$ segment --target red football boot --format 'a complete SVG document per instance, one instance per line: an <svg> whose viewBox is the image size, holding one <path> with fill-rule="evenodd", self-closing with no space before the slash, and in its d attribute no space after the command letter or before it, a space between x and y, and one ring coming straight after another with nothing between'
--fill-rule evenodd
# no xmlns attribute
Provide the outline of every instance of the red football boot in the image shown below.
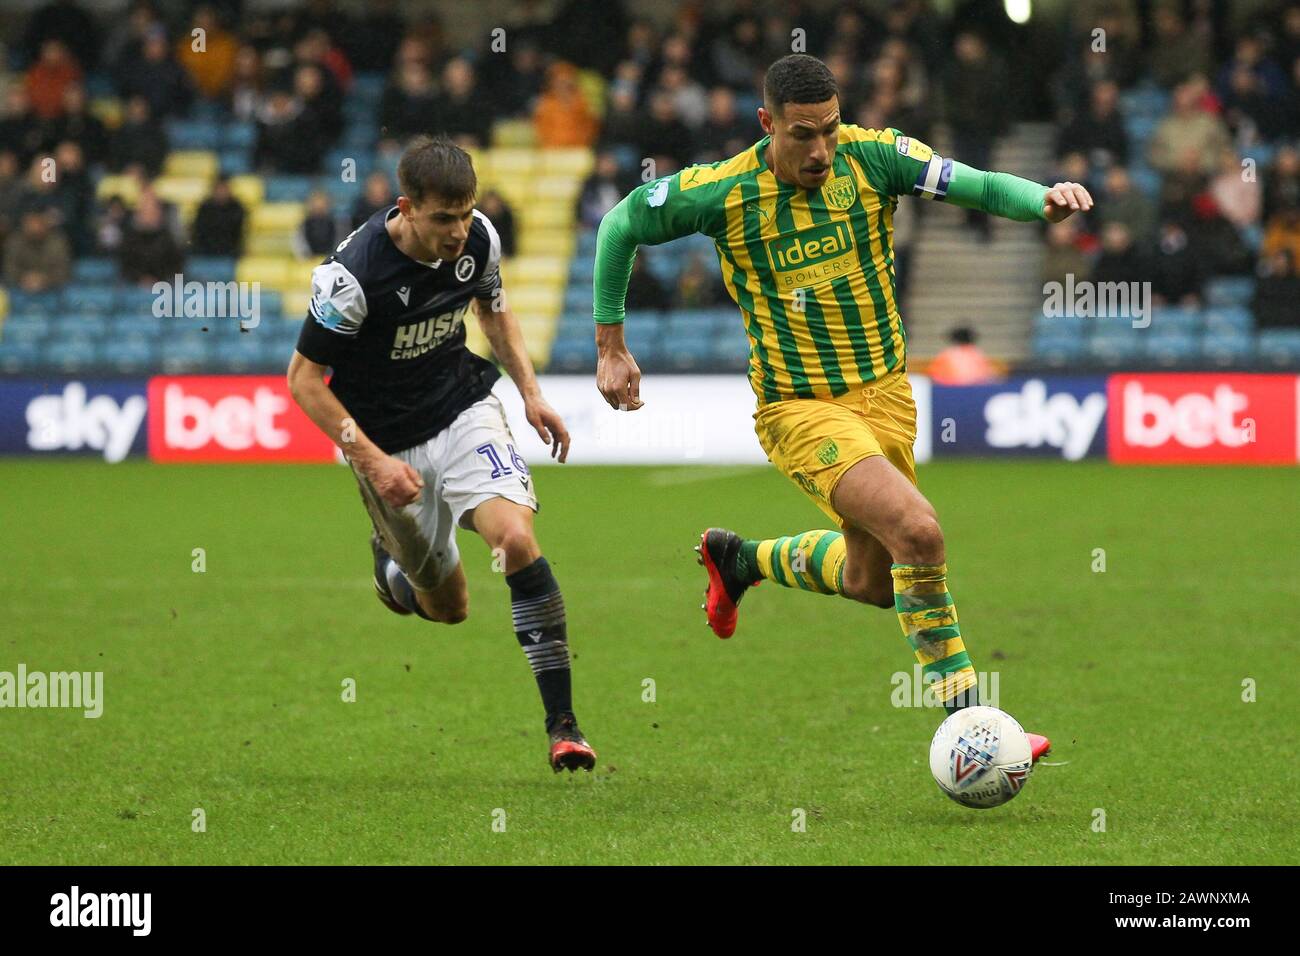
<svg viewBox="0 0 1300 956"><path fill-rule="evenodd" d="M583 737L572 713L565 713L548 730L550 739L549 762L554 772L558 773L565 769L573 772L579 769L591 771L596 763L597 756L594 750Z"/></svg>
<svg viewBox="0 0 1300 956"><path fill-rule="evenodd" d="M736 572L736 562L743 540L740 536L728 530L711 528L702 533L700 545L695 547L698 563L704 566L708 574L708 586L705 593L705 602L701 607L706 613L708 624L719 638L728 638L733 635L737 624L738 604L746 590L760 581L744 581Z"/></svg>
<svg viewBox="0 0 1300 956"><path fill-rule="evenodd" d="M1027 732L1026 736L1030 742L1032 762L1036 764L1040 758L1050 753L1051 749L1051 743L1049 739L1042 735Z"/></svg>

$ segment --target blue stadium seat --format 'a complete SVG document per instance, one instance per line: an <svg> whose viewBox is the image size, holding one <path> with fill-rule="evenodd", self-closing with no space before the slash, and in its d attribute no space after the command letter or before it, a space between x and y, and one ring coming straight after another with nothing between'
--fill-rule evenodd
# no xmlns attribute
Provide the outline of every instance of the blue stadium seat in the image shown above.
<svg viewBox="0 0 1300 956"><path fill-rule="evenodd" d="M223 153L229 150L239 150L244 151L250 149L255 145L257 137L256 125L251 122L240 122L236 121L225 123L220 130L220 147Z"/></svg>
<svg viewBox="0 0 1300 956"><path fill-rule="evenodd" d="M232 257L216 256L192 256L187 260L185 271L187 278L202 282L227 282L235 280L236 259Z"/></svg>
<svg viewBox="0 0 1300 956"><path fill-rule="evenodd" d="M10 315L0 326L0 342L17 343L41 343L54 332L53 319L40 315Z"/></svg>
<svg viewBox="0 0 1300 956"><path fill-rule="evenodd" d="M1143 337L1146 357L1155 364L1164 367L1169 367L1192 363L1200 357L1200 344L1196 335L1190 331L1178 330L1166 330L1158 332Z"/></svg>
<svg viewBox="0 0 1300 956"><path fill-rule="evenodd" d="M650 274L661 283L670 287L675 286L681 270L680 259L675 250L670 250L667 245L656 248L653 252L643 250L639 253L645 260L646 267Z"/></svg>
<svg viewBox="0 0 1300 956"><path fill-rule="evenodd" d="M1221 366L1231 366L1245 364L1253 360L1255 348L1255 342L1253 337L1245 333L1212 329L1207 329L1201 344L1201 359L1210 364Z"/></svg>
<svg viewBox="0 0 1300 956"><path fill-rule="evenodd" d="M7 338L0 341L0 371L9 374L14 374L34 371L39 364L41 347L37 342L29 341L12 341Z"/></svg>
<svg viewBox="0 0 1300 956"><path fill-rule="evenodd" d="M30 293L15 289L10 289L8 293L9 303L9 315L14 316L20 315L35 316L52 316L57 314L61 307L61 294L57 291L51 291L39 293Z"/></svg>
<svg viewBox="0 0 1300 956"><path fill-rule="evenodd" d="M214 121L198 119L196 120L169 120L166 125L169 145L172 150L216 150L220 144L221 128Z"/></svg>
<svg viewBox="0 0 1300 956"><path fill-rule="evenodd" d="M113 336L98 347L99 362L120 372L129 373L149 370L157 364L157 343L152 339L136 335Z"/></svg>
<svg viewBox="0 0 1300 956"><path fill-rule="evenodd" d="M1205 328L1220 331L1231 331L1241 333L1250 333L1253 328L1253 317L1249 309L1243 306L1222 306L1209 309L1204 312Z"/></svg>
<svg viewBox="0 0 1300 956"><path fill-rule="evenodd" d="M251 157L248 150L244 148L229 148L221 150L219 157L219 167L222 174L226 176L236 176L250 174L253 168Z"/></svg>
<svg viewBox="0 0 1300 956"><path fill-rule="evenodd" d="M663 328L666 324L661 313L650 311L634 311L628 313L624 324L625 338L629 349L634 356L644 353L658 353Z"/></svg>
<svg viewBox="0 0 1300 956"><path fill-rule="evenodd" d="M1093 361L1103 365L1116 366L1131 362L1141 355L1141 336L1110 332L1107 333L1096 333L1087 340L1085 351L1088 357Z"/></svg>
<svg viewBox="0 0 1300 956"><path fill-rule="evenodd" d="M196 120L213 121L222 119L224 112L223 106L218 102L200 97L193 102L190 112L190 118Z"/></svg>
<svg viewBox="0 0 1300 956"><path fill-rule="evenodd" d="M132 311L113 315L110 327L110 336L114 338L121 336L128 337L157 337L162 335L164 330L164 322L171 321L153 316L149 311L141 312Z"/></svg>
<svg viewBox="0 0 1300 956"><path fill-rule="evenodd" d="M102 314L90 312L66 312L59 316L54 322L54 334L65 341L76 339L98 339L107 335L110 327L110 319Z"/></svg>
<svg viewBox="0 0 1300 956"><path fill-rule="evenodd" d="M164 370L170 373L200 371L207 365L209 357L216 353L209 338L202 333L187 332L180 334L163 336L160 342L160 359Z"/></svg>
<svg viewBox="0 0 1300 956"><path fill-rule="evenodd" d="M277 174L263 177L264 189L264 199L268 202L304 202L313 188L313 182L310 177L294 175Z"/></svg>
<svg viewBox="0 0 1300 956"><path fill-rule="evenodd" d="M740 369L745 367L749 360L749 343L747 338L737 330L732 334L727 335L714 334L711 339L711 355L714 362L726 368Z"/></svg>
<svg viewBox="0 0 1300 956"><path fill-rule="evenodd" d="M1083 356L1085 339L1081 334L1067 333L1045 332L1035 335L1032 340L1032 355L1037 361L1053 366L1060 367L1078 362Z"/></svg>
<svg viewBox="0 0 1300 956"><path fill-rule="evenodd" d="M1211 279L1206 285L1206 301L1211 307L1244 305L1250 302L1254 292L1255 279L1244 275L1243 277L1222 277Z"/></svg>
<svg viewBox="0 0 1300 956"><path fill-rule="evenodd" d="M580 253L574 256L570 264L569 276L570 284L578 283L590 286L594 275L594 251L592 255L585 255Z"/></svg>
<svg viewBox="0 0 1300 956"><path fill-rule="evenodd" d="M117 289L112 285L86 284L77 285L68 289L64 296L64 309L91 312L103 315L112 315L116 307Z"/></svg>
<svg viewBox="0 0 1300 956"><path fill-rule="evenodd" d="M73 265L72 276L75 283L110 283L116 280L118 275L118 263L113 259L97 257L76 258Z"/></svg>
<svg viewBox="0 0 1300 956"><path fill-rule="evenodd" d="M668 336L662 342L660 352L666 365L676 371L693 371L707 367L714 363L713 337L703 330L699 330L690 335L678 337Z"/></svg>
<svg viewBox="0 0 1300 956"><path fill-rule="evenodd" d="M125 315L152 315L154 304L157 297L150 289L138 287L124 287L118 289L115 299L114 309L119 313Z"/></svg>
<svg viewBox="0 0 1300 956"><path fill-rule="evenodd" d="M1269 365L1291 367L1300 366L1300 329L1265 329L1258 332L1258 356L1261 362Z"/></svg>
<svg viewBox="0 0 1300 956"><path fill-rule="evenodd" d="M1058 336L1062 337L1069 336L1080 337L1086 333L1086 320L1080 316L1048 316L1040 313L1033 314L1031 321L1031 329L1034 335L1041 335L1047 337Z"/></svg>
<svg viewBox="0 0 1300 956"><path fill-rule="evenodd" d="M41 365L48 369L66 371L77 371L95 365L98 357L95 342L90 339L65 338L60 336L49 339L41 348Z"/></svg>
<svg viewBox="0 0 1300 956"><path fill-rule="evenodd" d="M566 288L564 300L564 307L566 311L579 313L584 312L591 313L593 304L593 288L590 282L584 283L570 282Z"/></svg>
<svg viewBox="0 0 1300 956"><path fill-rule="evenodd" d="M1152 309L1150 330L1160 332L1191 332L1199 329L1201 322L1201 314L1199 309L1181 306L1159 306Z"/></svg>
<svg viewBox="0 0 1300 956"><path fill-rule="evenodd" d="M595 255L596 247L597 231L594 229L586 229L579 232L576 257L582 259L593 260Z"/></svg>
<svg viewBox="0 0 1300 956"><path fill-rule="evenodd" d="M573 372L594 369L596 361L595 343L592 339L568 338L555 340L551 350L548 371L557 372Z"/></svg>

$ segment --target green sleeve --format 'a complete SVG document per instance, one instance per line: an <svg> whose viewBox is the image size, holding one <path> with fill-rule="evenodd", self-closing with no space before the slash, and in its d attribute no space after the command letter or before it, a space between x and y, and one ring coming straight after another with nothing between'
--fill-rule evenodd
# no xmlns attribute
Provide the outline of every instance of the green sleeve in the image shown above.
<svg viewBox="0 0 1300 956"><path fill-rule="evenodd" d="M1012 220L1026 222L1043 220L1047 187L1037 183L1008 173L981 171L955 161L952 166L952 176L948 186L947 200L963 208L978 210Z"/></svg>
<svg viewBox="0 0 1300 956"><path fill-rule="evenodd" d="M962 208L974 209L1017 221L1042 221L1046 186L1006 173L982 171L936 154L929 146L894 129L889 130L893 138L863 139L857 127L847 127L853 137L846 143L851 153L864 162L868 177L886 193L893 196L908 195L947 201Z"/></svg>
<svg viewBox="0 0 1300 956"><path fill-rule="evenodd" d="M624 320L627 287L638 245L656 245L695 233L709 231L710 210L717 208L705 200L715 192L707 187L683 191L680 187L681 172L645 184L632 191L603 217L597 235L594 269L594 318L597 323L618 323Z"/></svg>

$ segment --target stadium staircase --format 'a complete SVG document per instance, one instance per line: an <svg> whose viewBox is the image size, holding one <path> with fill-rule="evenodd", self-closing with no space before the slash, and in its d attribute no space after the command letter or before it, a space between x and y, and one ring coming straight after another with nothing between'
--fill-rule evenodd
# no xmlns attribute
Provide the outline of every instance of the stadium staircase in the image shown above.
<svg viewBox="0 0 1300 956"><path fill-rule="evenodd" d="M993 218L991 243L982 243L965 225L965 210L943 204L926 202L912 252L909 294L902 313L908 335L909 354L918 359L930 359L947 345L947 335L954 326L969 325L977 331L980 344L990 355L1009 361L1026 358L1030 344L1028 321L1041 304L1040 272L1043 259L1043 241L1037 226ZM1053 165L1053 128L1048 124L1019 124L993 151L992 169L1040 180ZM941 156L954 155L947 127L939 127L931 144Z"/></svg>

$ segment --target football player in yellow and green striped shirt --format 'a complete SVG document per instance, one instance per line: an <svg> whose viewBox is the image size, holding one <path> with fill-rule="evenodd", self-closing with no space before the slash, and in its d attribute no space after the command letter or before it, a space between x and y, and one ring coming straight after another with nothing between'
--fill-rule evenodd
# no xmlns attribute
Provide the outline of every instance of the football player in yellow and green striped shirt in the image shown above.
<svg viewBox="0 0 1300 956"><path fill-rule="evenodd" d="M623 341L624 301L635 248L702 232L716 243L724 283L739 308L750 345L749 379L757 398L756 433L770 460L835 521L839 528L751 541L719 528L706 531L699 549L710 579L705 605L710 625L721 638L734 632L739 597L760 579L895 609L908 640L949 709L974 703L975 676L947 587L943 537L933 508L917 489L914 465L915 409L906 375L906 336L897 301L893 264L893 213L901 195L939 200L1021 221L1058 221L1093 202L1082 186L1066 182L1050 188L1012 175L972 169L893 129L874 130L841 123L835 78L819 59L793 54L775 62L766 75L759 120L767 136L725 162L695 166L636 188L604 217L598 235L594 281L599 390L615 409L639 409L640 372Z"/></svg>

